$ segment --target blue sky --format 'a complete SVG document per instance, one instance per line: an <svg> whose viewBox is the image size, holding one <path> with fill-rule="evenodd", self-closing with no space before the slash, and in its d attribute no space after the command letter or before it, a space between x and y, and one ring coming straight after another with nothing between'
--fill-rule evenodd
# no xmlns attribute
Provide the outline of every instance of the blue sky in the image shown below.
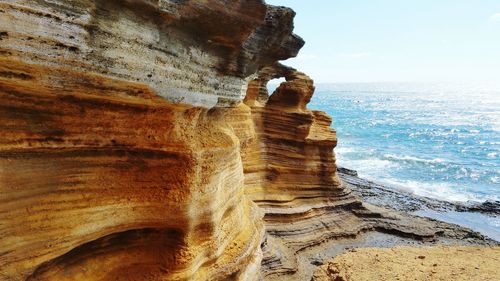
<svg viewBox="0 0 500 281"><path fill-rule="evenodd" d="M404 81L429 82L454 81L468 82L485 81L500 81L500 0L265 0L270 4L292 7L297 13L295 20L295 32L305 39L306 43L298 57L284 62L308 74L317 82L400 82Z"/></svg>

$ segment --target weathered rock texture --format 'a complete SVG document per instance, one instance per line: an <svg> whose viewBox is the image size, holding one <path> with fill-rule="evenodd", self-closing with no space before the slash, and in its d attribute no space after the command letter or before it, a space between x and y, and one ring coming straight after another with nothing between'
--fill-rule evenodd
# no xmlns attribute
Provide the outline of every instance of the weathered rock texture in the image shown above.
<svg viewBox="0 0 500 281"><path fill-rule="evenodd" d="M265 213L264 219L266 235L263 245L264 257L262 265L263 274L267 280L309 280L315 267L348 247L363 245L376 245L387 246L412 243L416 241L440 241L448 243L457 243L466 238L477 234L442 223L398 213L363 203L342 185L337 174L333 150L337 142L335 131L330 128L332 119L323 112L308 110L307 106L314 92L313 82L307 75L277 63L262 69L256 78L250 82L244 104L249 105L257 137L245 145L242 149L246 193ZM281 77L287 79L269 96L267 90L267 81Z"/></svg>
<svg viewBox="0 0 500 281"><path fill-rule="evenodd" d="M294 12L289 9L269 6L258 0L224 1L107 1L101 0L63 1L15 1L0 1L0 280L219 280L224 278L251 280L259 278L263 230L262 213L244 194L244 177L240 151L240 140L226 120L240 111L235 107L242 99L250 76L261 67L296 54L304 42L292 33Z"/></svg>
<svg viewBox="0 0 500 281"><path fill-rule="evenodd" d="M343 187L337 175L333 150L337 141L328 115L306 107L314 91L313 81L304 74L275 62L295 55L304 42L292 33L294 12L287 8L267 6L260 0L156 1L54 0L0 1L0 280L256 280L260 278L291 280L310 279L315 266L342 251L346 245L407 243L413 239L426 240L446 238L450 242L472 237L473 233L445 224L391 212L364 204ZM287 80L269 97L266 87L267 80L283 76Z"/></svg>
<svg viewBox="0 0 500 281"><path fill-rule="evenodd" d="M314 274L313 281L356 281L389 280L411 281L415 280L444 281L454 280L458 281L481 280L500 280L500 271L497 266L500 262L500 247L424 247L420 248L412 247L399 247L391 249L381 249L373 248L354 250L339 256L319 268Z"/></svg>
<svg viewBox="0 0 500 281"><path fill-rule="evenodd" d="M44 65L63 73L67 70L105 75L110 78L136 82L146 85L158 95L174 102L211 107L216 105L229 106L240 101L246 87L244 80L262 66L296 55L303 43L302 39L292 33L294 12L286 8L269 6L258 0L223 1L219 0L204 1L184 0L180 1L166 0L110 0L47 1L43 0L14 0L0 2L1 40L2 55L12 58L22 57L23 62L38 65ZM106 92L106 87L99 88L90 81L78 80L72 75L51 75L50 86L62 89L74 84L87 82L87 87L99 92ZM139 95L135 91L128 95Z"/></svg>
<svg viewBox="0 0 500 281"><path fill-rule="evenodd" d="M330 128L331 118L322 112L308 110L305 106L309 103L314 91L313 81L307 76L291 68L277 64L261 70L259 77L249 83L249 87L245 102L251 109L257 135L256 145L243 149L242 154L245 170L247 193L252 200L259 203L261 207L282 205L286 207L305 203L293 201L301 198L306 201L311 198L327 197L339 190L340 181L337 175L333 150L337 141L335 131ZM274 93L268 99L266 87L268 80L276 77L285 77L288 81L281 84Z"/></svg>

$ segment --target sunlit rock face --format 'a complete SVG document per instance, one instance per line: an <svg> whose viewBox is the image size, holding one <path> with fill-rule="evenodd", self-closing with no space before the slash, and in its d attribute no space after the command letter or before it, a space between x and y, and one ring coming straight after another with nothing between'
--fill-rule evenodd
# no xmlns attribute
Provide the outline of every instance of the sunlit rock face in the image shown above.
<svg viewBox="0 0 500 281"><path fill-rule="evenodd" d="M329 116L322 112L309 110L306 106L309 102L314 92L313 81L306 75L291 68L278 64L261 69L256 79L250 82L245 102L252 110L252 116L258 137L257 144L253 150L243 151L243 156L247 181L247 194L261 206L266 205L265 201L288 205L297 199L328 197L340 189L340 181L337 176L333 149L337 142L335 131L330 128L332 120ZM281 84L272 95L268 98L266 86L268 81L278 77L285 77L287 81Z"/></svg>
<svg viewBox="0 0 500 281"><path fill-rule="evenodd" d="M330 128L332 119L323 112L308 110L307 106L314 92L313 81L307 75L280 64L274 64L262 69L254 80L249 83L245 103L250 109L257 138L242 150L242 156L245 174L246 193L265 213L264 221L267 234L263 244L265 252L265 258L263 262L263 270L268 278L294 278L299 281L304 276L293 276L299 269L298 252L320 244L335 236L355 235L367 225L345 209L361 207L361 203L347 193L342 186L336 172L335 157L333 150L337 142L335 131ZM266 86L270 79L285 77L285 81L269 96Z"/></svg>
<svg viewBox="0 0 500 281"><path fill-rule="evenodd" d="M432 239L441 236L461 241L471 234L466 231L458 232L450 226L398 214L364 204L343 187L336 172L334 149L337 141L329 115L306 108L314 92L313 81L306 75L276 62L297 54L304 41L292 33L293 10L269 6L258 0L108 1L13 0L0 2L0 280L271 280L309 280L316 265L335 255L343 242L358 243L365 232L376 232L369 239L379 239L382 232L421 239ZM267 81L280 77L287 78L271 96L266 92Z"/></svg>
<svg viewBox="0 0 500 281"><path fill-rule="evenodd" d="M170 101L207 107L232 105L239 102L244 94L244 80L262 66L296 55L303 43L302 39L292 33L294 12L288 8L268 6L258 0L223 1L219 0L203 1L186 0L182 1L159 0L155 1L95 0L66 1L62 0L48 1L14 0L0 3L0 14L2 38L2 55L10 57L21 57L25 63L39 64L82 72L102 74L114 78L136 82L146 85L158 95ZM63 88L75 82L73 77L60 76L53 84Z"/></svg>
<svg viewBox="0 0 500 281"><path fill-rule="evenodd" d="M257 280L260 276L262 253L260 246L264 233L261 210L245 195L243 162L240 153L255 137L250 111L241 103L249 80L258 69L296 54L304 42L292 33L293 10L268 6L258 0L236 1L19 1L0 1L0 280Z"/></svg>
<svg viewBox="0 0 500 281"><path fill-rule="evenodd" d="M347 245L367 245L380 243L384 245L395 245L399 243L415 243L401 237L410 237L417 240L434 240L441 236L447 237L448 241L462 239L468 235L449 226L393 212L366 204L352 194L340 181L336 171L335 156L333 150L337 143L336 132L330 128L332 119L324 113L307 109L307 105L314 93L313 79L295 69L278 64L272 64L261 69L253 80L249 82L248 90L244 102L239 108L239 113L229 121L242 140L241 154L245 177L245 194L254 201L264 213L264 226L266 233L262 242L263 257L262 266L262 274L266 280L310 280L317 265L324 263ZM272 79L281 77L287 79L270 96L267 90L267 82ZM253 125L243 121L247 118L253 119ZM252 130L256 133L253 135L249 134Z"/></svg>

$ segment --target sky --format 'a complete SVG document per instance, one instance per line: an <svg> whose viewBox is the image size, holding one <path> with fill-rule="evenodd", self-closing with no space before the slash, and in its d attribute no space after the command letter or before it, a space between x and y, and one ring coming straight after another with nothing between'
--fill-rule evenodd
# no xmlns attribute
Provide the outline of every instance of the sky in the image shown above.
<svg viewBox="0 0 500 281"><path fill-rule="evenodd" d="M291 7L297 12L294 32L307 41L297 57L283 62L306 73L319 83L346 82L500 82L500 0L265 0L268 4Z"/></svg>

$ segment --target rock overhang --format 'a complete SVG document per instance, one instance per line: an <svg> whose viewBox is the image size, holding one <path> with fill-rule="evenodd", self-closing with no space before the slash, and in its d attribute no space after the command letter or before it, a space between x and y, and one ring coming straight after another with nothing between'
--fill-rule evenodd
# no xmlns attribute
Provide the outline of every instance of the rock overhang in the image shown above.
<svg viewBox="0 0 500 281"><path fill-rule="evenodd" d="M277 61L296 56L305 41L293 33L293 19L296 13L288 8L268 5L260 0L224 1L220 0L200 1L184 0L132 1L128 0L120 1L81 0L75 1L29 1L17 0L1 4L5 13L0 13L0 22L4 23L1 31L7 34L0 43L1 48L24 62L35 64L51 64L60 67L128 81L133 80L150 88L159 96L170 102L208 108L217 107L233 107L243 100L247 84L258 70ZM62 74L49 79L57 80L62 89L76 83Z"/></svg>

